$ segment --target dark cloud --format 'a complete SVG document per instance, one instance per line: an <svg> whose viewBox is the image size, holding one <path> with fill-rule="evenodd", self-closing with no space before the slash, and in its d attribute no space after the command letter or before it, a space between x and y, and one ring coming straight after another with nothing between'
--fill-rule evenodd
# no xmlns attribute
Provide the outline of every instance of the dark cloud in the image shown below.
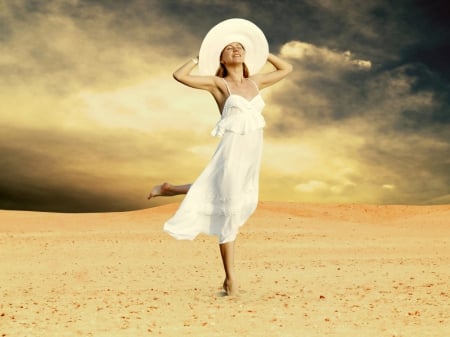
<svg viewBox="0 0 450 337"><path fill-rule="evenodd" d="M450 14L447 0L442 0L430 1L418 0L414 2L418 14L412 23L416 28L415 33L420 36L420 42L405 50L403 54L403 60L406 62L419 62L427 65L432 71L440 74L448 80L450 79L450 66L448 62L450 58L450 41L448 37L450 34Z"/></svg>
<svg viewBox="0 0 450 337"><path fill-rule="evenodd" d="M49 132L45 130L40 131L10 127L0 136L0 165L2 172L0 179L0 208L48 211L64 211L68 212L122 209L132 208L132 203L115 197L110 188L110 180L115 173L107 172L102 177L98 171L91 170L94 165L107 161L106 154L99 149L104 141L103 137L91 137L79 140L79 135L72 135L56 130ZM126 158L115 158L118 163ZM109 165L102 164L105 168Z"/></svg>
<svg viewBox="0 0 450 337"><path fill-rule="evenodd" d="M396 189L395 194L388 190L378 198L381 203L411 203L448 202L450 182L450 129L448 95L445 84L439 80L423 65L410 64L387 71L356 73L340 73L334 72L332 77L325 66L321 66L322 72L311 71L302 73L308 75L292 87L284 87L282 92L275 95L274 101L284 100L283 117L269 121L268 134L278 137L292 136L316 129L318 135L328 128L334 128L341 131L339 137L359 137L365 141L350 151L335 150L336 155L350 160L355 158L363 167L358 174L349 179L358 186L370 186L374 189L378 186L388 185ZM343 143L338 137L331 143L322 144L330 149ZM303 67L308 68L308 64L302 63ZM308 140L313 142L314 138Z"/></svg>
<svg viewBox="0 0 450 337"><path fill-rule="evenodd" d="M174 179L182 180L176 173L204 164L193 155L193 160L198 160L197 164L179 161L180 155L186 149L176 149L177 137L190 140L187 145L196 143L195 135L180 132L176 135L154 133L151 137L147 134L133 130L112 130L103 132L56 129L35 129L19 128L10 126L0 134L0 209L9 209L66 212L120 211L147 207L146 194L151 186L147 186L149 181L159 181L161 172L165 172ZM160 141L167 137L173 141Z"/></svg>
<svg viewBox="0 0 450 337"><path fill-rule="evenodd" d="M165 49L170 50L178 48L177 34L165 17L160 15L156 1L135 1L130 2L120 1L38 1L21 0L7 5L0 29L0 38L4 42L0 47L5 56L0 61L0 84L10 85L28 81L38 81L49 90L58 91L64 94L89 87L109 87L136 80L136 69L140 70L141 78L145 79L155 69L154 64L160 62L162 58L171 59L166 55L162 55L161 51ZM190 36L186 35L182 37L184 43L189 43ZM131 67L130 60L137 61Z"/></svg>

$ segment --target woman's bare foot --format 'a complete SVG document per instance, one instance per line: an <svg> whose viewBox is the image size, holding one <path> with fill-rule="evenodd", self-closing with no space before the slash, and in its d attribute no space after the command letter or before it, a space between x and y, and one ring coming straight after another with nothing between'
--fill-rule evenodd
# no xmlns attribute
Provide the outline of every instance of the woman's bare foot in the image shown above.
<svg viewBox="0 0 450 337"><path fill-rule="evenodd" d="M223 289L225 292L227 296L235 296L238 294L239 288L237 282L229 280L228 280L225 278L223 285Z"/></svg>
<svg viewBox="0 0 450 337"><path fill-rule="evenodd" d="M164 184L154 186L151 191L148 197L149 200L154 197L161 196L170 196L177 195L171 189L172 185L166 182L162 183Z"/></svg>
<svg viewBox="0 0 450 337"><path fill-rule="evenodd" d="M186 194L188 191L191 185L190 184L182 185L173 185L169 183L165 182L163 184L154 186L151 191L148 197L148 199L159 196L173 196L181 194Z"/></svg>

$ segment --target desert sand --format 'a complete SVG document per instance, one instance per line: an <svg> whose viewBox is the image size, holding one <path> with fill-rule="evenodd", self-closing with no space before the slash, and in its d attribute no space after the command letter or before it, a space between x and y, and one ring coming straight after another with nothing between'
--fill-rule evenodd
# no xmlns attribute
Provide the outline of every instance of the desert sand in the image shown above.
<svg viewBox="0 0 450 337"><path fill-rule="evenodd" d="M176 211L177 203L138 211L115 213L65 214L12 211L0 211L0 336L17 337L110 336L246 336L312 337L316 336L441 337L450 336L450 205L430 206L313 205L307 204L262 202L257 211L242 229L237 241L236 266L240 276L241 290L237 297L222 296L221 285L224 277L216 238L202 235L193 241L178 241L162 232L162 223Z"/></svg>

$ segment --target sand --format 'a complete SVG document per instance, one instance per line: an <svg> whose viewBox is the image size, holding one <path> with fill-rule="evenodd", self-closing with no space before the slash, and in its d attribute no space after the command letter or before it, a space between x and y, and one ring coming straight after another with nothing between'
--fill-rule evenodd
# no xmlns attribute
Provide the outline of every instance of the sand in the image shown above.
<svg viewBox="0 0 450 337"><path fill-rule="evenodd" d="M12 211L0 211L0 336L16 337L85 336L281 336L361 336L392 337L396 336L441 337L450 336L450 205L424 206L308 205L304 204L262 202L255 214L242 229L237 241L236 266L241 280L241 290L238 297L225 297L221 291L223 273L216 238L202 235L194 241L178 241L161 232L162 224L176 209L176 204L131 212L96 214L62 214Z"/></svg>

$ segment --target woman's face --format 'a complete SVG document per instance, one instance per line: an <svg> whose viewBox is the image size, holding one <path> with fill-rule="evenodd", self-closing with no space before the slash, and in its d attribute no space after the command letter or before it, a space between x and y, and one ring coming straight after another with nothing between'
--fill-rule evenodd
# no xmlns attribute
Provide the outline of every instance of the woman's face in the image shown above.
<svg viewBox="0 0 450 337"><path fill-rule="evenodd" d="M238 42L234 42L229 44L223 49L221 56L221 62L225 64L230 63L243 63L245 59L245 50L241 43Z"/></svg>

